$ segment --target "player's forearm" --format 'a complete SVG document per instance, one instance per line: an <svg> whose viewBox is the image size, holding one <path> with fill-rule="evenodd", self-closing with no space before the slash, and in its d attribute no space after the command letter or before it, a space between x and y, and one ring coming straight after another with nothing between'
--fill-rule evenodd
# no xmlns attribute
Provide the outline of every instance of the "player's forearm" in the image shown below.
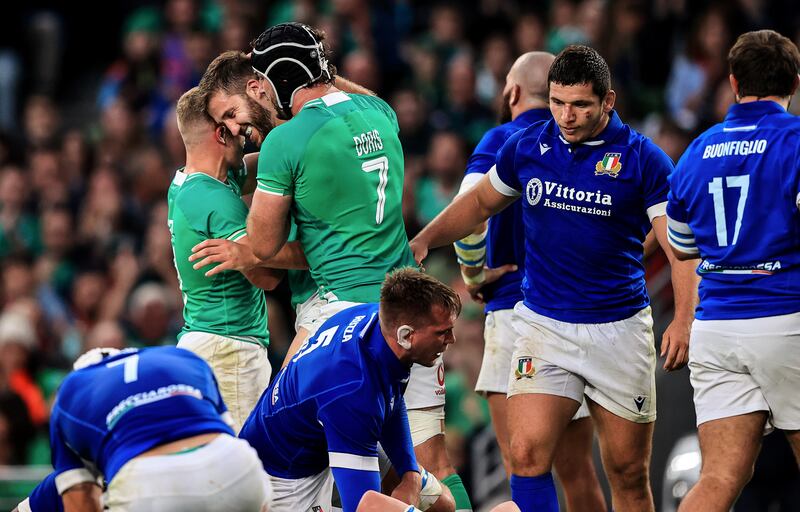
<svg viewBox="0 0 800 512"><path fill-rule="evenodd" d="M102 512L103 508L101 501L102 491L99 486L93 483L84 482L76 485L65 491L62 497L65 512Z"/></svg>
<svg viewBox="0 0 800 512"><path fill-rule="evenodd" d="M276 255L269 259L260 262L260 266L278 269L295 269L304 270L309 268L302 246L298 241L292 241L283 245Z"/></svg>
<svg viewBox="0 0 800 512"><path fill-rule="evenodd" d="M675 320L690 322L694 319L695 310L698 303L698 287L700 279L696 272L698 262L695 259L682 261L675 258L671 263L671 271L675 308Z"/></svg>
<svg viewBox="0 0 800 512"><path fill-rule="evenodd" d="M344 92L358 94L376 96L375 92L342 77L336 74L334 84L336 88Z"/></svg>
<svg viewBox="0 0 800 512"><path fill-rule="evenodd" d="M404 400L400 400L391 416L384 426L380 442L390 461L399 475L402 475L408 472L419 472L419 467L414 450L410 432L406 408Z"/></svg>
<svg viewBox="0 0 800 512"><path fill-rule="evenodd" d="M260 260L265 261L275 256L284 245L287 239L289 231L289 220L288 213L291 197L285 196L278 198L256 191L251 209L247 219L247 231L253 253Z"/></svg>
<svg viewBox="0 0 800 512"><path fill-rule="evenodd" d="M265 290L270 291L276 288L283 277L284 272L281 270L270 269L270 268L257 267L243 272L243 273L250 283L259 288Z"/></svg>

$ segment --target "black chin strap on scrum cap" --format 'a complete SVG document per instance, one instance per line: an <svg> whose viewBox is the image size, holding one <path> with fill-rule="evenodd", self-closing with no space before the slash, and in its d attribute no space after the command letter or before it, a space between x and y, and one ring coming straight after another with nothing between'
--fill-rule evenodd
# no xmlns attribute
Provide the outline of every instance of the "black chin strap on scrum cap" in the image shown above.
<svg viewBox="0 0 800 512"><path fill-rule="evenodd" d="M275 25L262 33L253 44L252 61L254 71L270 83L276 95L279 106L279 118L288 119L292 117L291 109L296 91L309 85L323 77L331 79L327 59L324 53L322 42L318 40L308 26L300 23L293 22Z"/></svg>

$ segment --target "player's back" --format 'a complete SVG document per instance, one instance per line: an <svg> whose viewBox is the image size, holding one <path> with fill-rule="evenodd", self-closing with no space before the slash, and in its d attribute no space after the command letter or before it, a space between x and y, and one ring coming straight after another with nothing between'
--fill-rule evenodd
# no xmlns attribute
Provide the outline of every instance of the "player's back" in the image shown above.
<svg viewBox="0 0 800 512"><path fill-rule="evenodd" d="M798 207L800 188L800 162L797 149L800 145L800 119L787 113L776 103L769 100L733 105L725 121L699 136L685 152L671 178L670 215L672 241L688 241L690 246L695 245L703 259L697 271L702 276L700 295L701 301L697 316L701 319L749 318L790 313L800 311L800 213ZM684 211L691 236L682 235L672 219L681 216Z"/></svg>
<svg viewBox="0 0 800 512"><path fill-rule="evenodd" d="M240 197L241 182L236 172L230 171L225 183L201 172L186 174L178 170L168 191L168 226L170 230L175 265L184 302L184 327L181 334L189 331L204 332L241 339L266 345L268 341L266 305L263 291L253 286L240 271L226 271L211 277L205 277L206 268L196 270L188 259L194 246L207 239L216 238L226 238L234 241L246 235L244 228L248 211Z"/></svg>
<svg viewBox="0 0 800 512"><path fill-rule="evenodd" d="M290 362L277 376L243 426L240 437L247 439L259 454L265 469L270 475L285 478L301 478L318 473L328 466L328 451L335 451L332 439L327 438L324 428L329 419L338 425L349 424L353 430L341 434L345 437L355 438L363 435L364 445L374 444L381 431L383 419L396 403L402 401L399 376L407 378L408 370L391 352L380 332L377 304L366 304L344 310L327 320L313 336L307 340Z"/></svg>
<svg viewBox="0 0 800 512"><path fill-rule="evenodd" d="M291 121L274 129L264 142L268 156L259 160L259 189L269 192L293 195L293 216L298 225L299 235L315 281L327 291L333 291L339 299L357 302L378 301L380 284L389 270L414 263L405 231L401 205L403 187L404 161L395 114L388 105L377 97L336 92L308 102ZM288 172L292 177L279 177Z"/></svg>
<svg viewBox="0 0 800 512"><path fill-rule="evenodd" d="M222 418L226 410L217 390L217 385L210 367L202 359L188 351L173 347L159 347L124 351L99 363L71 373L60 387L51 418L51 441L54 463L58 472L60 460L72 460L75 454L95 464L109 482L125 462L150 449L165 443L205 433L216 432L233 434Z"/></svg>

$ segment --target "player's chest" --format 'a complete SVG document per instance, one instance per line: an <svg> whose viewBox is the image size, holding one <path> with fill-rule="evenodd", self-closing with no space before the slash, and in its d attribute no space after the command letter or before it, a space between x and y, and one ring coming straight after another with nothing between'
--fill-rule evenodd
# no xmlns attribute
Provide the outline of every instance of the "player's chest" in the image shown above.
<svg viewBox="0 0 800 512"><path fill-rule="evenodd" d="M562 145L553 147L548 151L524 155L516 162L521 188L523 209L527 215L539 216L586 215L598 218L606 218L641 213L643 198L640 173L634 153L618 146L599 151L581 147L574 150Z"/></svg>

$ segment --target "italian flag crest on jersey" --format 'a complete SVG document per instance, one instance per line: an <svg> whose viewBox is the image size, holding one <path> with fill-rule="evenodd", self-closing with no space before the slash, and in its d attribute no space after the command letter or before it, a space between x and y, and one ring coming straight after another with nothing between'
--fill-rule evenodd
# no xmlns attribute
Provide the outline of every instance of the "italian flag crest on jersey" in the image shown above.
<svg viewBox="0 0 800 512"><path fill-rule="evenodd" d="M607 175L616 178L622 168L621 161L621 153L606 153L603 159L596 164L595 169L595 175Z"/></svg>

